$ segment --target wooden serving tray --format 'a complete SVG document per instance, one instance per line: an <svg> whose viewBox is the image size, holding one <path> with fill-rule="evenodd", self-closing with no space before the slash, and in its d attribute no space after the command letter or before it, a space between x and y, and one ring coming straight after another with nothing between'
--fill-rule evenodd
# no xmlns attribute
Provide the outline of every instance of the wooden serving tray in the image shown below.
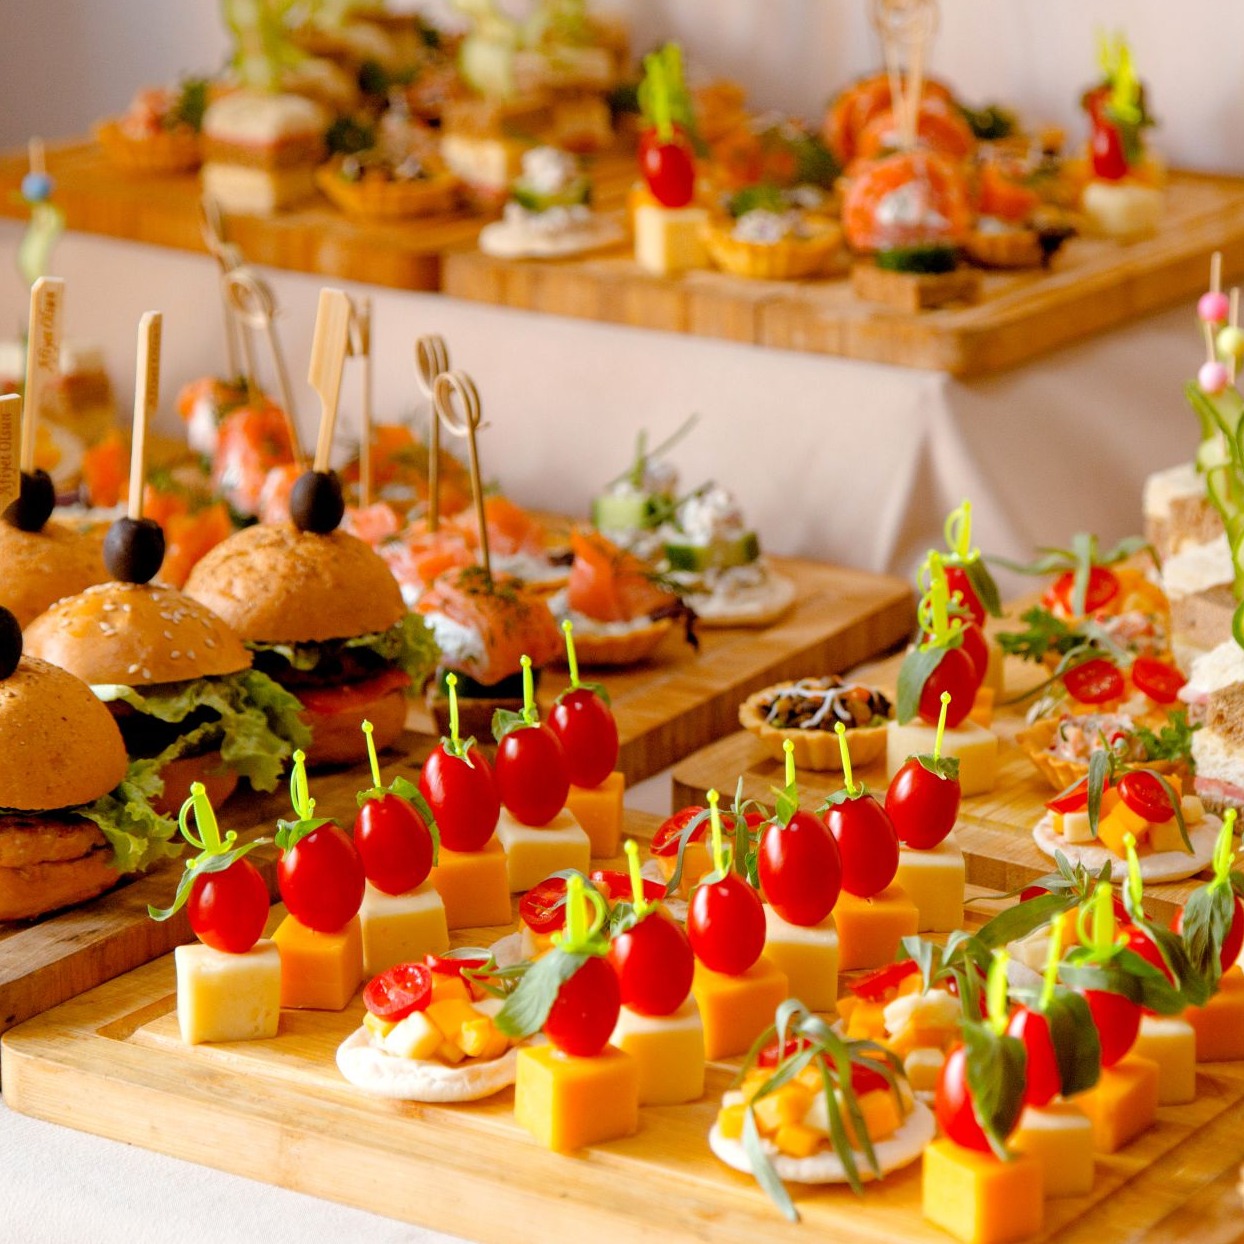
<svg viewBox="0 0 1244 1244"><path fill-rule="evenodd" d="M994 891L1009 893L1054 870L1054 861L1036 847L1030 832L1045 810L1044 805L1055 793L1014 740L1025 725L1022 706L998 709L992 727L1000 739L998 777L993 791L963 799L955 834L965 857L967 882ZM784 764L774 759L752 734L738 730L678 762L672 770L672 799L675 807L704 803L705 791L716 786L726 800L732 799L740 775L745 796L771 807L774 788L784 785ZM1178 882L1145 884L1145 907L1153 918L1167 923L1201 881L1196 878ZM842 786L842 773L799 770L798 780L803 801L813 807ZM1042 679L1032 665L1008 657L1005 668L1006 696L1012 696ZM902 656L856 670L853 676L892 692ZM888 784L884 754L879 760L854 772L881 799Z"/></svg>
<svg viewBox="0 0 1244 1244"><path fill-rule="evenodd" d="M706 1138L733 1068L714 1063L704 1099L688 1106L643 1108L639 1133L568 1157L547 1152L513 1121L511 1090L471 1105L437 1106L373 1100L341 1079L334 1065L335 1046L362 1021L358 1001L342 1013L284 1012L276 1040L186 1047L177 1034L173 957L167 956L25 1023L3 1037L4 1100L19 1112L415 1223L497 1244L539 1244L592 1231L619 1244L645 1244L652 1239L749 1244L759 1240L944 1241L948 1238L922 1220L919 1162L857 1198L845 1187L792 1190L804 1220L799 1228L786 1223L750 1178L728 1170L712 1156ZM1196 1104L1160 1110L1158 1123L1119 1155L1100 1158L1092 1195L1047 1203L1047 1240L1177 1239L1163 1221L1187 1224L1189 1205L1205 1203L1230 1223L1234 1173L1244 1153L1244 1064L1218 1064L1200 1071ZM628 813L626 830L639 838L650 833L657 819ZM497 934L492 930L456 933L456 945L476 944Z"/></svg>
<svg viewBox="0 0 1244 1244"><path fill-rule="evenodd" d="M774 559L777 568L796 582L799 596L790 613L769 628L703 630L699 655L672 634L650 664L605 675L621 734L620 766L631 784L650 776L732 727L740 702L755 689L807 669L843 670L894 645L907 635L915 618L910 591L896 579L804 561ZM0 1031L162 954L192 938L184 911L164 925L149 920L147 904L168 905L182 866L180 861L169 861L92 901L35 923L0 926ZM280 790L271 796L239 796L222 809L222 825L249 837L272 834L277 817L289 814L287 796ZM363 766L313 777L311 786L323 813L353 823L356 791L370 784ZM422 733L406 733L399 747L384 757L386 771L412 772L436 745L428 719L415 713L413 723ZM549 670L542 680L540 698L546 708L567 683L565 672ZM252 857L273 882L274 851L261 849Z"/></svg>
<svg viewBox="0 0 1244 1244"><path fill-rule="evenodd" d="M450 249L474 246L480 230L493 216L463 208L450 214L394 222L362 220L346 216L318 194L305 206L269 217L231 215L226 221L227 235L249 262L375 285L430 292L441 288L441 256ZM204 251L199 222L199 174L145 175L117 171L94 141L79 139L48 146L46 164L56 183L54 201L65 213L68 229L185 250ZM593 163L597 205L607 209L620 206L635 172L633 154L605 154ZM18 193L29 164L25 151L0 155L0 215L25 220L30 212Z"/></svg>
<svg viewBox="0 0 1244 1244"><path fill-rule="evenodd" d="M1206 256L1217 248L1229 273L1244 271L1244 179L1174 172L1171 176L1163 224L1155 236L1127 245L1104 239L1075 238L1061 250L1050 271L983 272L976 305L922 311L901 310L860 299L846 280L760 281L714 271L696 271L673 279L648 275L626 253L618 252L551 263L493 258L471 248L445 256L442 291L453 296L528 310L861 360L936 370L965 379L1010 367L1197 295L1204 289Z"/></svg>

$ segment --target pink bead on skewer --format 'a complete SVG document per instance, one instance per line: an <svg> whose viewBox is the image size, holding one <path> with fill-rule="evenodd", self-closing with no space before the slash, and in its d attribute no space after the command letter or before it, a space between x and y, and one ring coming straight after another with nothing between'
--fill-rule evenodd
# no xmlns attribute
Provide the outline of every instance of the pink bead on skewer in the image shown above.
<svg viewBox="0 0 1244 1244"><path fill-rule="evenodd" d="M1205 362L1199 369L1197 378L1198 384L1202 391L1208 395L1215 396L1224 392L1229 383L1229 375L1227 367L1217 360Z"/></svg>
<svg viewBox="0 0 1244 1244"><path fill-rule="evenodd" d="M1216 326L1223 324L1227 321L1229 313L1229 301L1228 296L1220 291L1208 291L1199 298L1197 305L1197 316L1205 324Z"/></svg>

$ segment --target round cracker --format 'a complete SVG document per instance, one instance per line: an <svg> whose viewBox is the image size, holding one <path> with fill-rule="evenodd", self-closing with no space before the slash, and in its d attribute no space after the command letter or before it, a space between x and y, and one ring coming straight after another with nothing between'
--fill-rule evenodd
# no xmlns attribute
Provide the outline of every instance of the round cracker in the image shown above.
<svg viewBox="0 0 1244 1244"><path fill-rule="evenodd" d="M761 627L769 625L786 613L797 597L797 586L789 578L768 570L765 592L747 600L746 604L719 599L713 595L692 593L684 596L684 600L697 614L697 624L706 627Z"/></svg>
<svg viewBox="0 0 1244 1244"><path fill-rule="evenodd" d="M882 1176L916 1161L935 1136L936 1130L933 1113L921 1101L915 1101L906 1121L893 1135L873 1145ZM830 1149L805 1158L797 1158L770 1151L772 1165L779 1178L788 1183L818 1184L847 1182L847 1173L839 1157ZM710 1147L718 1158L737 1171L752 1175L752 1167L741 1141L724 1138L715 1122L709 1134ZM857 1167L861 1179L867 1181L875 1178L863 1154L856 1151Z"/></svg>
<svg viewBox="0 0 1244 1244"><path fill-rule="evenodd" d="M1192 855L1182 851L1138 854L1141 878L1148 883L1166 882L1186 879L1200 872L1211 864L1222 819L1208 812L1201 823L1189 829L1189 837L1193 847ZM1096 844L1069 844L1053 832L1053 814L1047 811L1037 823L1032 832L1034 841L1040 850L1051 858L1059 850L1072 864L1079 863L1094 874L1108 862L1111 866L1111 880L1120 882L1127 876L1127 862L1106 847Z"/></svg>
<svg viewBox="0 0 1244 1244"><path fill-rule="evenodd" d="M518 228L503 220L486 225L479 235L478 243L480 250L495 257L506 258L558 258L581 254L618 245L625 240L625 232L616 220L598 217L591 222L591 228L583 224L574 230L563 234L538 234Z"/></svg>
<svg viewBox="0 0 1244 1244"><path fill-rule="evenodd" d="M341 1074L352 1084L374 1095L393 1100L445 1103L472 1101L490 1096L512 1085L516 1077L517 1047L513 1047L498 1059L452 1066L433 1060L406 1059L388 1053L372 1044L371 1035L365 1027L359 1027L337 1048L336 1061Z"/></svg>

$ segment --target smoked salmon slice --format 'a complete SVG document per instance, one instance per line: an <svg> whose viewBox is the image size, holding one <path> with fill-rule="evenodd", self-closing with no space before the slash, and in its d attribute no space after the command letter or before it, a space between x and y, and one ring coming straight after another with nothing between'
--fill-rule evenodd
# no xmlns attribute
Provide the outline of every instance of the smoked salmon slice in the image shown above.
<svg viewBox="0 0 1244 1244"><path fill-rule="evenodd" d="M958 166L936 153L921 150L899 153L853 168L842 207L842 222L848 242L855 251L869 252L904 247L960 243L970 226L972 215L965 178Z"/></svg>
<svg viewBox="0 0 1244 1244"><path fill-rule="evenodd" d="M571 545L574 555L567 592L567 602L573 611L600 622L629 621L663 612L678 604L678 597L655 584L652 570L635 555L619 547L598 532L577 529L571 536Z"/></svg>

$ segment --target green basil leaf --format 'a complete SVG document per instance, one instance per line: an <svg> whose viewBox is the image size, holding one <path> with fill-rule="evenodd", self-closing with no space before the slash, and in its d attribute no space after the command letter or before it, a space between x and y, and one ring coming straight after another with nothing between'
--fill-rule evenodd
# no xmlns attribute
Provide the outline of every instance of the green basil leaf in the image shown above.
<svg viewBox="0 0 1244 1244"><path fill-rule="evenodd" d="M1064 987L1056 987L1042 1012L1048 1024L1051 1040L1059 1070L1062 1096L1067 1097L1092 1087L1099 1081L1101 1067L1100 1037L1087 1002L1080 994Z"/></svg>
<svg viewBox="0 0 1244 1244"><path fill-rule="evenodd" d="M491 728L494 740L499 743L510 733L518 729L527 727L528 723L522 713L500 708L494 711Z"/></svg>
<svg viewBox="0 0 1244 1244"><path fill-rule="evenodd" d="M583 966L589 956L583 953L567 953L555 947L535 962L524 975L518 987L507 999L494 1021L497 1027L508 1036L521 1039L530 1036L542 1028L562 986Z"/></svg>
<svg viewBox="0 0 1244 1244"><path fill-rule="evenodd" d="M1072 892L1042 894L1004 910L996 915L977 931L976 940L989 949L999 948L1025 937L1048 924L1058 916L1079 905L1079 896Z"/></svg>
<svg viewBox="0 0 1244 1244"><path fill-rule="evenodd" d="M997 1034L988 1025L966 1022L963 1026L964 1041L967 1046L966 1079L974 1113L994 1152L1002 1160L1010 1160L1012 1155L1004 1143L1023 1110L1023 1096L1026 1085L1026 1049L1017 1038Z"/></svg>
<svg viewBox="0 0 1244 1244"><path fill-rule="evenodd" d="M981 604L989 615L996 617L1002 616L1002 609L998 587L983 558L977 557L970 560L962 567L971 586Z"/></svg>
<svg viewBox="0 0 1244 1244"><path fill-rule="evenodd" d="M917 643L906 654L899 671L896 690L896 718L900 724L904 724L916 716L922 691L929 678L941 662L947 649L939 648L924 650Z"/></svg>

